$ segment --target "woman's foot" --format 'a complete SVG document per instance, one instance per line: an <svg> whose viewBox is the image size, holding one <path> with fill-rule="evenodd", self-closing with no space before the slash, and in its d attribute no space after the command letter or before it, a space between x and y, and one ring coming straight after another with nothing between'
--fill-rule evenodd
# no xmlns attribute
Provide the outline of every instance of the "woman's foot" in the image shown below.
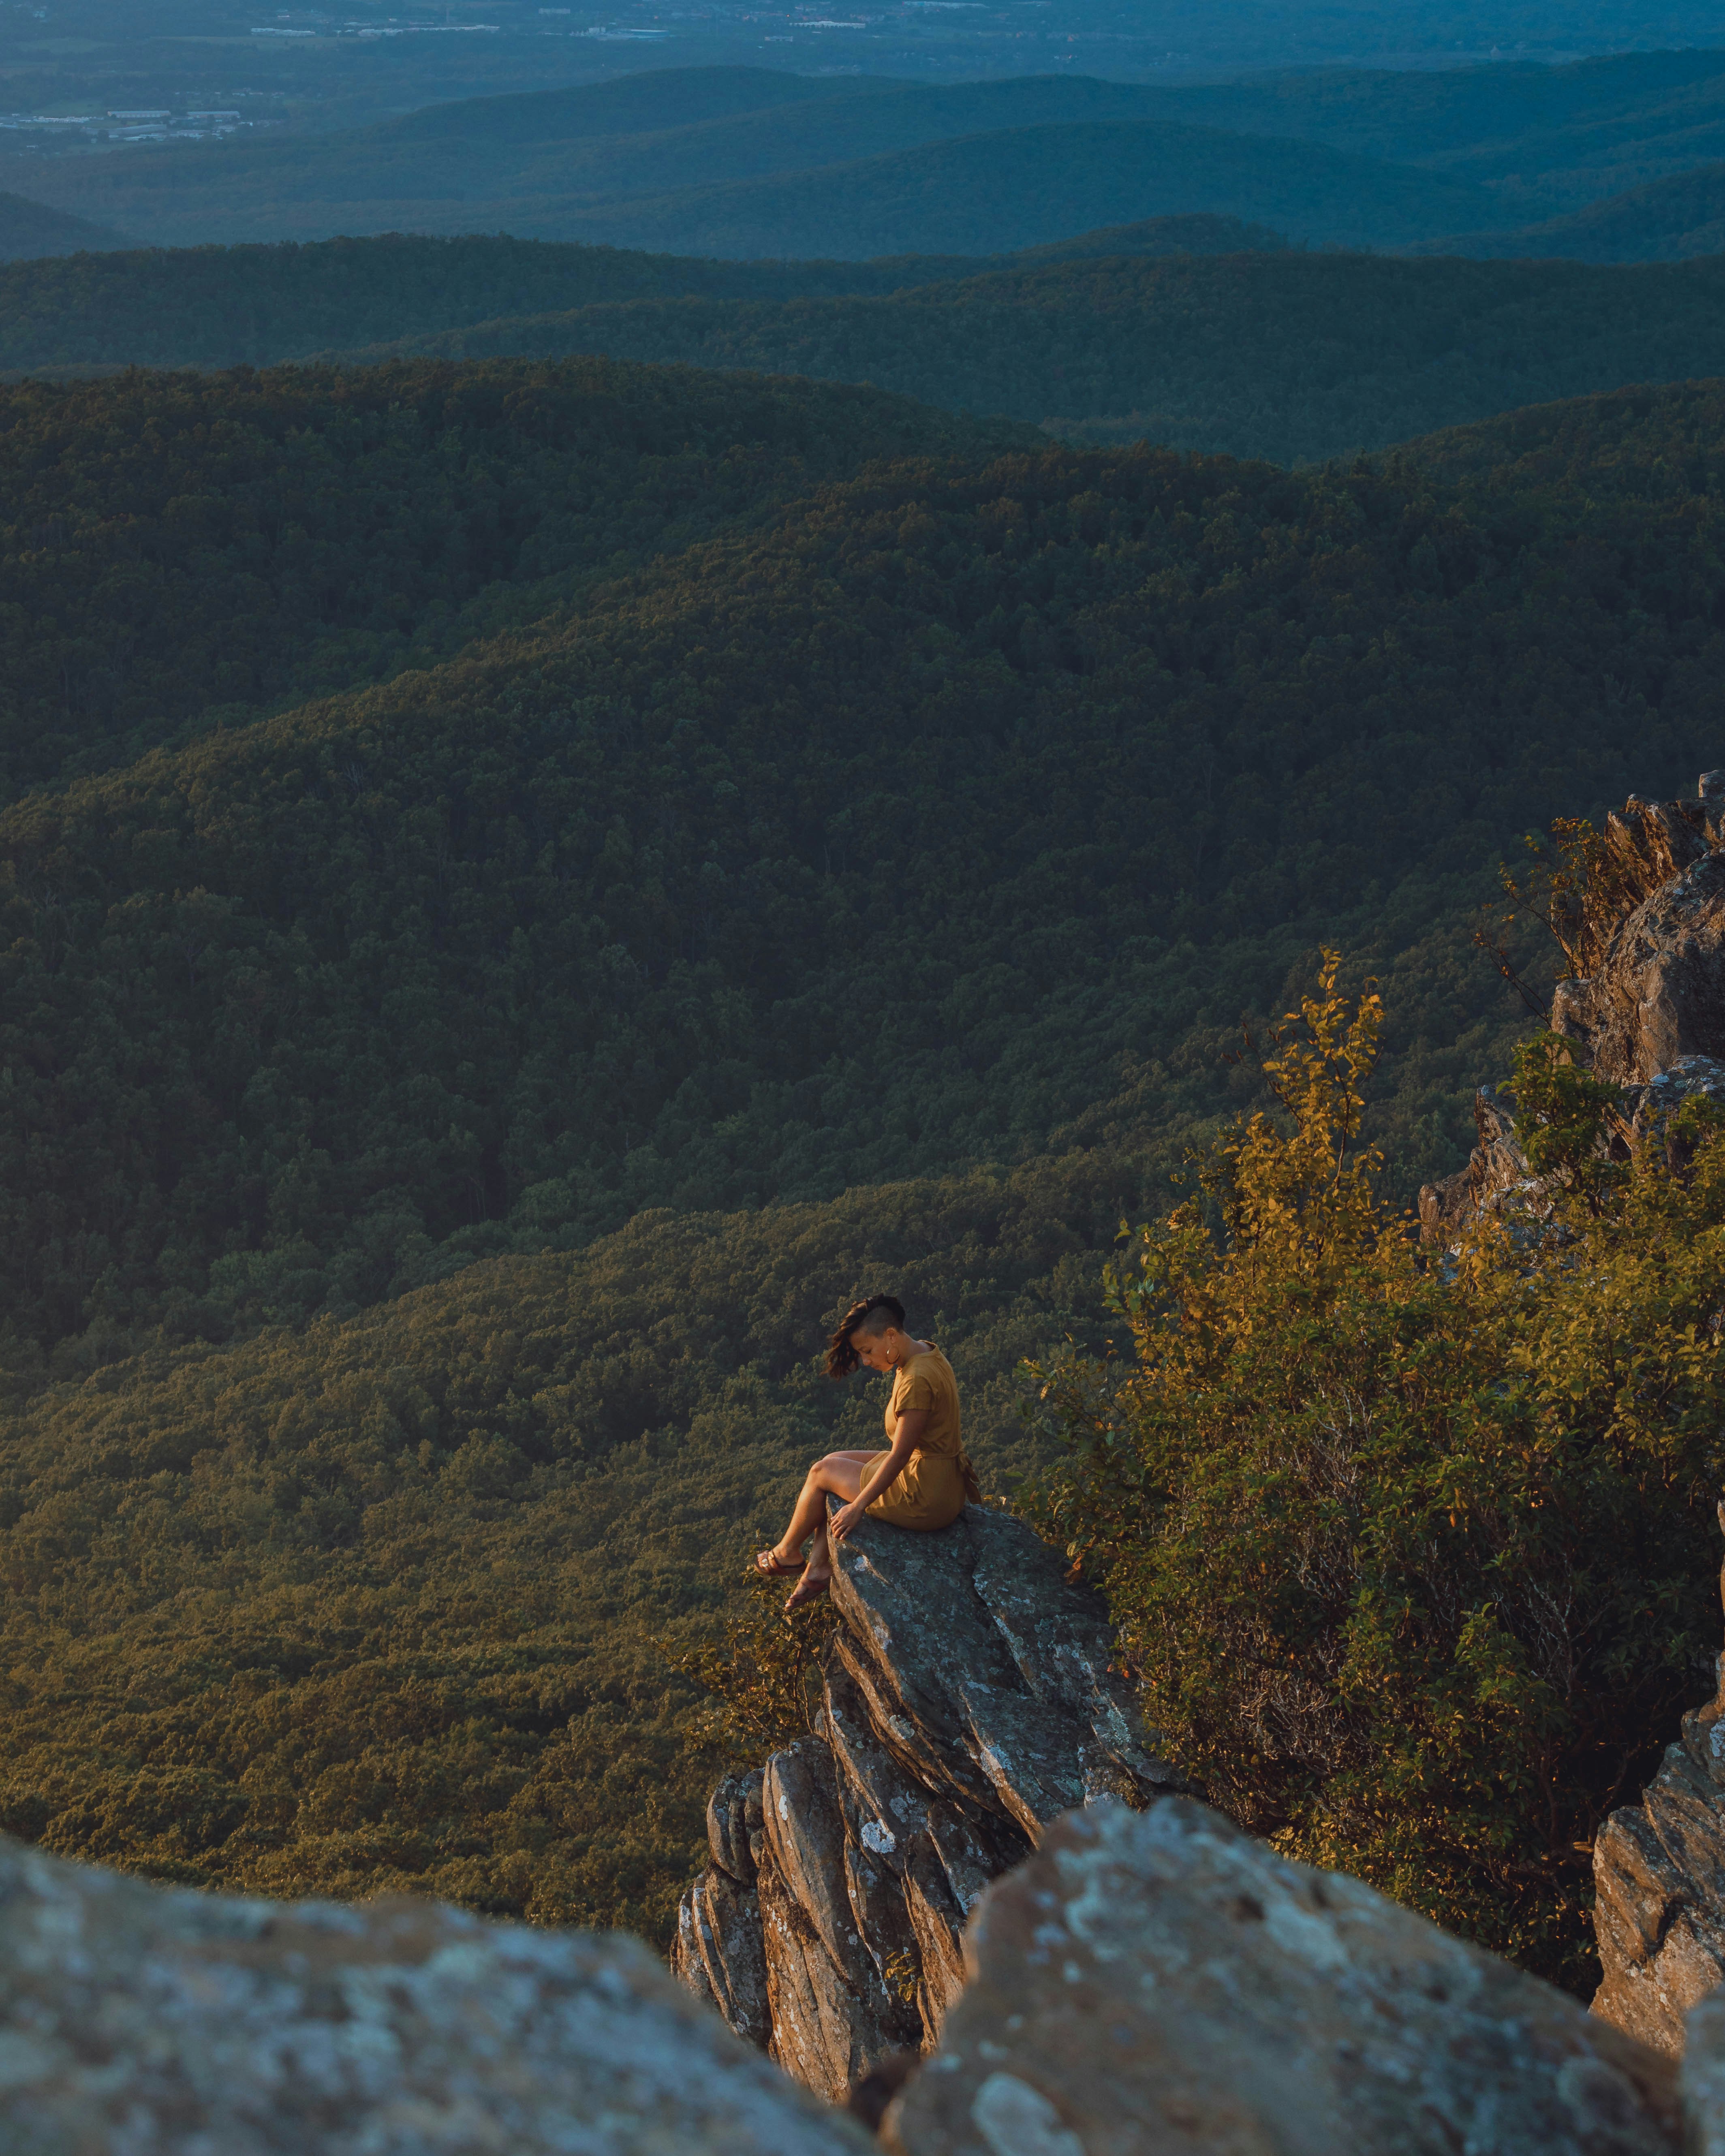
<svg viewBox="0 0 1725 2156"><path fill-rule="evenodd" d="M830 1573L827 1571L818 1572L811 1568L804 1570L803 1577L784 1605L786 1614L826 1594L830 1585Z"/></svg>
<svg viewBox="0 0 1725 2156"><path fill-rule="evenodd" d="M757 1552L753 1562L755 1570L764 1577L793 1576L804 1570L804 1560L799 1557L791 1559L783 1558L776 1548Z"/></svg>

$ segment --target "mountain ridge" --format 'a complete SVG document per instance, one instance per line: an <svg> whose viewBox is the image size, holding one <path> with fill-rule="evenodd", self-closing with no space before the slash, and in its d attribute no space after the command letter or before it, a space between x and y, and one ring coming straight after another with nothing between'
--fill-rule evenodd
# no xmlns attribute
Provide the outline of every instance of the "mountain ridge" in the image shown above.
<svg viewBox="0 0 1725 2156"><path fill-rule="evenodd" d="M928 151L942 141L997 136L992 184L1013 186L1015 154L1044 146L1005 143L1028 126L1137 125L1160 131L1164 149L1277 176L1284 188L1301 169L1343 223L1317 236L1395 238L1496 223L1491 194L1415 168L1286 138L1199 129L1168 115L1163 91L1082 77L1052 76L939 87L881 86L720 115L681 127L515 139L511 126L531 130L569 107L572 93L544 93L519 110L512 100L485 100L467 146L459 106L341 135L245 146L208 144L67 162L42 171L41 187L60 207L89 214L93 207L152 242L300 239L403 228L447 231L505 228L528 238L619 237L598 227L604 202L614 222L628 203L680 252L712 252L665 225L667 179L701 186L711 222L714 187L768 187L777 172L787 198L775 215L789 215L802 174L875 164L869 183L892 185L880 161L910 160L896 184L916 187ZM1152 199L1158 161L1141 141L1138 196L1126 195L1107 167L1104 135L1091 138L1093 201L1043 218L1033 232L953 249L922 230L877 248L868 242L816 243L814 253L983 251L1169 211L1243 212L1223 199ZM809 253L808 245L763 241L752 251ZM1374 221L1369 207L1378 194L1402 208ZM1015 183L1029 205L1048 172ZM633 171L634 193L620 192L608 175ZM644 91L634 91L629 116L640 120ZM578 113L603 109L591 96Z"/></svg>
<svg viewBox="0 0 1725 2156"><path fill-rule="evenodd" d="M870 297L800 296L784 301L687 298L602 304L561 315L487 322L319 358L352 366L425 356L449 359L598 351L621 358L869 382L954 410L985 410L1037 423L1063 440L1100 445L1145 439L1175 447L1301 463L1368 450L1527 403L1645 382L1708 377L1725 367L1725 286L1718 262L1604 269L1558 263L1485 263L1294 250L1100 259L1086 250L1043 268L1035 261Z"/></svg>

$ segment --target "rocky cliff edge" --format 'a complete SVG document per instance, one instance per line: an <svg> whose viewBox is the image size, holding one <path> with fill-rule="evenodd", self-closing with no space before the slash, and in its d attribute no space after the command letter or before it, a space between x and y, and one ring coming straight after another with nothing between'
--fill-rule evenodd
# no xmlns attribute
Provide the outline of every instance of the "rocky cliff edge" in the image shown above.
<svg viewBox="0 0 1725 2156"><path fill-rule="evenodd" d="M1127 1684L1112 1671L1111 1630L1101 1598L1067 1580L1063 1560L1022 1523L1004 1513L973 1505L949 1528L929 1534L865 1522L841 1550L832 1589L841 1625L826 1661L823 1706L813 1734L716 1789L708 1812L711 1863L682 1901L672 1966L688 1985L803 2085L836 2102L886 2056L933 2048L964 1979L962 1933L983 1889L1027 1856L1060 1814L1106 1794L1136 1808L1187 1786L1146 1738Z"/></svg>

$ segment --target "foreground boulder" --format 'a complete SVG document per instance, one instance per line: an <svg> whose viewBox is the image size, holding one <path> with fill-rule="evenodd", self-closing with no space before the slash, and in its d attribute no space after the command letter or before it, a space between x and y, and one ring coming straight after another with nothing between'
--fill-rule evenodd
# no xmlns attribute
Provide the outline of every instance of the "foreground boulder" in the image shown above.
<svg viewBox="0 0 1725 2156"><path fill-rule="evenodd" d="M711 1865L683 1898L671 1964L686 1984L801 2082L834 2102L892 2054L932 2047L963 1982L963 1925L985 1887L1031 1852L1048 1824L1071 1808L1106 1794L1139 1806L1187 1784L1147 1743L1127 1685L1111 1670L1111 1631L1100 1597L1066 1581L1064 1561L1020 1522L973 1505L947 1530L924 1534L869 1521L843 1547L832 1592L841 1623L824 1671L824 1702L816 1732L715 1791L708 1816Z"/></svg>
<svg viewBox="0 0 1725 2156"><path fill-rule="evenodd" d="M1685 2133L1685 2156L1725 2156L1725 1992L1714 1994L1697 2005L1686 2017L1686 2041L1679 2079Z"/></svg>
<svg viewBox="0 0 1725 2156"><path fill-rule="evenodd" d="M1673 2156L1680 2143L1675 2070L1668 2061L1589 2015L1568 1995L1444 1932L1355 1881L1289 1863L1203 1805L1174 1798L1141 1815L1108 1803L1063 1820L1027 1863L984 1895L965 1939L969 1985L948 2016L941 2048L886 2112L881 2139L901 2156Z"/></svg>
<svg viewBox="0 0 1725 2156"><path fill-rule="evenodd" d="M0 1838L0 2148L9 2156L699 2156L699 2152L778 2151L784 2156L854 2156L872 2145L859 2127L814 2103L691 2001L644 1948L630 1938L489 1923L439 1904L402 1897L359 1906L281 1903L160 1889L110 1871L67 1863Z"/></svg>

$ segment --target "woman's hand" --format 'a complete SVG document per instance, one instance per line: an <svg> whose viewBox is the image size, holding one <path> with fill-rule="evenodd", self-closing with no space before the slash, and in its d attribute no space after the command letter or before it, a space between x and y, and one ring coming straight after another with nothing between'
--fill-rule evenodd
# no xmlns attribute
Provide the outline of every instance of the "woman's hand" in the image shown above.
<svg viewBox="0 0 1725 2156"><path fill-rule="evenodd" d="M828 1525L829 1539L836 1543L843 1542L855 1526L866 1516L866 1502L861 1496L840 1507L830 1517Z"/></svg>

